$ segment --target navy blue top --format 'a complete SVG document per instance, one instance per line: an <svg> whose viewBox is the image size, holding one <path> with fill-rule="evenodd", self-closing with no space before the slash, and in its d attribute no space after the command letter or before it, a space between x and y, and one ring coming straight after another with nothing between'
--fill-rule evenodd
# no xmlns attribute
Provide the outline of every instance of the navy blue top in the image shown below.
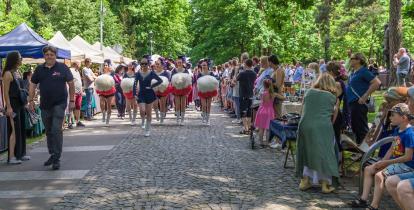
<svg viewBox="0 0 414 210"><path fill-rule="evenodd" d="M185 73L189 74L189 72L186 68L183 72L178 72L176 68L171 72L171 79L175 74L180 73Z"/></svg>
<svg viewBox="0 0 414 210"><path fill-rule="evenodd" d="M197 80L202 77L205 76L207 76L205 74L201 73L200 72L197 76ZM210 75L211 76L215 77L214 73L210 71L207 75Z"/></svg>
<svg viewBox="0 0 414 210"><path fill-rule="evenodd" d="M135 72L133 76L129 76L126 71L123 76L123 78L135 78Z"/></svg>
<svg viewBox="0 0 414 210"><path fill-rule="evenodd" d="M158 73L154 71L158 76L163 76L167 78L169 80L171 80L171 73L168 71L165 70L159 74Z"/></svg>
<svg viewBox="0 0 414 210"><path fill-rule="evenodd" d="M46 67L45 64L38 65L35 70L30 81L35 84L39 84L40 92L40 105L41 109L49 109L57 105L67 104L67 100L68 94L67 90L66 83L73 80L73 76L69 68L64 64L56 61L55 65L50 68Z"/></svg>
<svg viewBox="0 0 414 210"><path fill-rule="evenodd" d="M156 96L154 91L153 88L159 85L163 82L161 78L154 72L153 71L149 71L148 75L145 77L142 76L140 72L136 73L135 77L135 81L133 87L133 96L138 96L139 100L140 100L146 103L150 103L156 99ZM136 90L137 82L139 82L139 91L138 95L137 95ZM151 85L151 81L155 79L157 81L155 84Z"/></svg>
<svg viewBox="0 0 414 210"><path fill-rule="evenodd" d="M359 70L355 72L350 75L349 83L346 91L346 95L348 103L351 103L359 100L359 98L360 97L369 89L370 83L375 77L368 69L369 68L362 66ZM359 95L359 97L355 94L354 91ZM353 92L351 88L352 86L353 90Z"/></svg>

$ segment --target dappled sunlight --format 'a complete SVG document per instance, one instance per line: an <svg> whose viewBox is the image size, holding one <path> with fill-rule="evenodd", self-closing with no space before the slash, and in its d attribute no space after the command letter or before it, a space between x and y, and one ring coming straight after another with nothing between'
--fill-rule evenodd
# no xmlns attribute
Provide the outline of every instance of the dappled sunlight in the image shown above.
<svg viewBox="0 0 414 210"><path fill-rule="evenodd" d="M203 175L195 174L188 172L190 173L186 173L190 176L191 176L203 179L209 179L225 183L231 182L236 180L233 179L228 177L218 176L207 176Z"/></svg>

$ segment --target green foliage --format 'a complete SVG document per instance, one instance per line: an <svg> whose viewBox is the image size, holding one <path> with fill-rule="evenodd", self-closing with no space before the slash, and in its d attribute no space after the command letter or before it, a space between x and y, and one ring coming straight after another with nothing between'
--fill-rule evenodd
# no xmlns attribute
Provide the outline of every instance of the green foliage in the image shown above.
<svg viewBox="0 0 414 210"><path fill-rule="evenodd" d="M238 57L241 53L246 51L255 52L260 55L261 48L271 45L271 38L274 34L264 22L265 22L265 15L257 6L256 1L252 0L218 1L213 1L193 0L191 2L193 9L191 30L194 34L193 48L191 52L194 61L205 57L209 57L215 59L216 63L223 62L227 59L235 56Z"/></svg>
<svg viewBox="0 0 414 210"><path fill-rule="evenodd" d="M0 4L0 35L7 33L12 30L17 26L24 22L27 22L29 19L31 14L31 10L26 1L11 1L11 9L10 13L6 16L6 6L3 0Z"/></svg>
<svg viewBox="0 0 414 210"><path fill-rule="evenodd" d="M153 53L173 57L184 54L191 56L193 61L206 57L214 59L216 63L221 63L246 51L257 56L273 53L277 53L283 62L289 63L295 60L312 61L328 56L333 59L343 59L347 49L351 48L355 51L359 51L378 59L381 63L384 27L389 18L389 0L194 0L147 0L143 1L129 0L104 0L105 9L104 28L104 45L111 46L118 44L122 46L126 55L137 57L150 53L150 31L153 31ZM11 8L6 16L6 1L0 1L0 35L5 34L24 21L46 39L50 39L56 31L60 30L69 40L76 35L80 35L92 44L100 40L100 32L99 18L100 0L10 0ZM414 0L403 0L403 46L413 51L414 45L414 11Z"/></svg>

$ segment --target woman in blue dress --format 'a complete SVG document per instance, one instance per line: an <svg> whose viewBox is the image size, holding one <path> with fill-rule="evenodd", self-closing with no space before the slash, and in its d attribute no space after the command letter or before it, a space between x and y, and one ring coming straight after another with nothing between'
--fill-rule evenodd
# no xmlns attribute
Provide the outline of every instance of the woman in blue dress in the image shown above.
<svg viewBox="0 0 414 210"><path fill-rule="evenodd" d="M156 120L161 122L162 123L163 123L166 116L167 110L167 97L169 93L168 88L163 92L161 92L157 91L156 93L157 99L154 104L154 108L156 115ZM164 67L164 61L160 57L155 63L155 72L158 76L167 78L169 82L171 79L171 74L170 72L165 70Z"/></svg>
<svg viewBox="0 0 414 210"><path fill-rule="evenodd" d="M134 96L136 96L139 104L145 108L145 116L146 120L145 129L145 137L149 137L150 135L151 118L152 110L152 103L156 100L156 96L155 92L152 88L156 87L162 83L162 79L153 71L149 71L149 63L148 59L144 58L141 61L141 69L135 76L135 80L133 90ZM151 84L151 80L155 80L158 82ZM139 90L137 94L137 85L139 85Z"/></svg>

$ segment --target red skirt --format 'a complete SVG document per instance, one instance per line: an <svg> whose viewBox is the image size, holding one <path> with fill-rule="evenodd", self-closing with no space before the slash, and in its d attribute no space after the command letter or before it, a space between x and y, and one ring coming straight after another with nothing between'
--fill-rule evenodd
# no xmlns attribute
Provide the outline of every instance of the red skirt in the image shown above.
<svg viewBox="0 0 414 210"><path fill-rule="evenodd" d="M155 92L156 96L161 97L165 97L169 95L172 91L172 87L170 84L164 92L157 91Z"/></svg>
<svg viewBox="0 0 414 210"><path fill-rule="evenodd" d="M115 87L113 87L109 90L105 91L96 90L96 91L98 95L107 96L114 95L116 91Z"/></svg>
<svg viewBox="0 0 414 210"><path fill-rule="evenodd" d="M204 99L209 98L211 98L217 96L218 92L217 90L213 90L215 91L203 92L205 93L198 91L198 95L199 97Z"/></svg>
<svg viewBox="0 0 414 210"><path fill-rule="evenodd" d="M124 91L124 96L128 99L130 100L134 98L133 91L132 91L125 93Z"/></svg>
<svg viewBox="0 0 414 210"><path fill-rule="evenodd" d="M192 85L187 86L186 88L182 89L176 89L176 88L172 86L172 91L173 95L182 96L188 96L192 90Z"/></svg>

